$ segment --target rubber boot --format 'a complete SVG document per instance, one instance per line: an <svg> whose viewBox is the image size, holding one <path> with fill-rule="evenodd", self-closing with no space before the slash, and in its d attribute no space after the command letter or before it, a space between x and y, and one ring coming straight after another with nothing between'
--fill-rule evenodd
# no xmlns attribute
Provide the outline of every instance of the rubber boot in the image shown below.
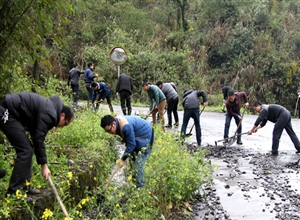
<svg viewBox="0 0 300 220"><path fill-rule="evenodd" d="M128 115L131 115L132 109L128 109Z"/></svg>

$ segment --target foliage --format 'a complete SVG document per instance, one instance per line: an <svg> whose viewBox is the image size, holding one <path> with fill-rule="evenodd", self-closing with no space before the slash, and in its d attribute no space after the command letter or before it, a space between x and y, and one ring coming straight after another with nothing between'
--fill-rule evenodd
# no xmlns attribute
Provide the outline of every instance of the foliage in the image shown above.
<svg viewBox="0 0 300 220"><path fill-rule="evenodd" d="M196 192L209 177L212 168L204 158L205 152L201 150L191 155L175 139L177 135L161 132L159 128L155 128L156 140L146 166L146 185L142 188L136 189L133 181L132 170L126 167L127 184L120 188L118 184L112 183L105 193L105 202L96 208L97 194L102 192L106 179L119 156L117 154L117 149L109 147L118 143L121 139L107 133L99 126L101 115L109 113L105 111L98 113L85 111L76 111L76 119L66 128L55 128L48 133L46 143L49 168L52 172L52 178L67 209L70 216L75 219L90 215L97 210L97 216L102 218L149 219L163 215L167 217L185 201L191 200ZM4 196L12 170L15 156L14 149L5 147L9 143L5 142L2 148L0 166L6 170L7 174L0 185L1 201L0 215L15 218L22 213L24 219L64 219L58 203L50 203L46 205L46 209L40 209L37 201L33 200L21 191L16 195L12 195L4 200ZM32 180L26 184L39 188L49 188L48 184L42 177L39 166L34 162Z"/></svg>

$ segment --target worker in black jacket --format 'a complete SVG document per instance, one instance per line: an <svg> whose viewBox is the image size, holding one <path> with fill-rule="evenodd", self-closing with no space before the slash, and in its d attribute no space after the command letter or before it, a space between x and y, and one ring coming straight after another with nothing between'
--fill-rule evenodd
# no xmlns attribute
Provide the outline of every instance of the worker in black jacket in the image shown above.
<svg viewBox="0 0 300 220"><path fill-rule="evenodd" d="M62 127L66 126L72 122L74 117L73 111L70 107L64 106L62 100L57 96L46 98L35 93L23 92L21 93L17 93L7 94L4 100L0 100L0 128L6 136L16 151L17 157L14 164L14 168L11 176L10 181L6 195L13 194L19 189L24 189L26 181L30 182L31 178L32 160L33 153L35 154L37 162L41 167L43 177L47 180L51 174L51 173L47 166L47 159L44 141L49 130L54 127ZM33 189L27 189L29 194L36 194L40 193L39 190ZM26 131L28 131L30 135L30 139L26 136Z"/></svg>
<svg viewBox="0 0 300 220"><path fill-rule="evenodd" d="M278 155L279 142L284 128L292 141L296 149L296 153L300 153L300 144L299 140L292 127L291 120L291 113L287 109L280 105L274 104L266 105L262 105L259 101L255 101L253 105L254 110L259 113L259 115L252 128L252 129L248 131L249 136L253 133L257 132L257 130L263 127L264 127L268 120L274 123L275 123L273 131L272 146L272 150L269 154L276 156Z"/></svg>
<svg viewBox="0 0 300 220"><path fill-rule="evenodd" d="M116 87L116 91L118 95L119 93L120 99L120 101L123 114L126 115L126 106L127 108L127 115L131 115L132 110L131 103L131 98L133 87L133 85L132 78L128 75L124 73L123 73L119 76L117 85Z"/></svg>

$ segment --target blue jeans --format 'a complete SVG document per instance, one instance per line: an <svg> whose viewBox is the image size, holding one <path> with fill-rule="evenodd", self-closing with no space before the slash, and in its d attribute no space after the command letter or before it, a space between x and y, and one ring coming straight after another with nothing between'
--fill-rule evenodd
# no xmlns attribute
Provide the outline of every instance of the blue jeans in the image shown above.
<svg viewBox="0 0 300 220"><path fill-rule="evenodd" d="M228 138L228 136L231 120L233 116L231 116L227 111L226 115L225 124L224 134L224 138ZM241 124L237 131L237 134L241 134L242 128L242 124ZM236 125L238 126L239 122L240 122L239 118L235 117L234 117ZM241 140L241 135L238 135L237 138L237 142L240 142ZM240 112L238 112L238 115L240 115Z"/></svg>
<svg viewBox="0 0 300 220"><path fill-rule="evenodd" d="M149 149L149 146L145 146L147 147L143 147L141 151L136 155L135 160L133 165L134 175L136 179L136 187L138 188L143 186L144 184L144 178L145 164L147 159L152 151L152 150Z"/></svg>
<svg viewBox="0 0 300 220"><path fill-rule="evenodd" d="M190 118L192 118L194 119L194 123L196 130L196 135L197 143L200 147L201 143L201 133L199 109L197 108L193 108L195 109L185 109L184 112L183 119L183 123L181 129L181 136L184 140L184 138L186 134L186 129Z"/></svg>

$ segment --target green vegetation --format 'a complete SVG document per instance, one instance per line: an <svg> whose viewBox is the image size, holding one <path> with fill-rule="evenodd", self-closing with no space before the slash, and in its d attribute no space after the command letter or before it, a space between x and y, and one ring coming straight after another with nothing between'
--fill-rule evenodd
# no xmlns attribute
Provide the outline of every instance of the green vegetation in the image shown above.
<svg viewBox="0 0 300 220"><path fill-rule="evenodd" d="M60 95L67 104L72 104L70 88L66 86L68 72L73 62L77 62L80 69L85 69L88 61L96 63L94 72L100 75L97 80L104 81L111 88L113 102L117 103L115 92L118 67L111 62L109 55L112 48L118 46L124 47L128 55L127 61L119 68L133 77L134 85L133 102L140 106L144 106L148 98L142 90L141 84L145 81L172 81L176 84L180 97L185 89L201 89L207 92L209 105L204 111L221 111L222 107L221 85L230 85L237 91L245 91L251 102L257 99L264 103L279 103L293 112L297 98L296 90L300 81L300 18L300 0L294 0L135 0L35 0L2 0L0 4L0 89L0 100L8 93L22 91L33 91L45 96ZM152 216L167 218L175 207L190 199L209 174L210 167L205 164L202 151L190 157L176 142L170 135L157 133L157 142L147 168L148 185L139 192L133 191L130 184L121 189L109 188L106 194L112 193L113 198L104 206L108 212L99 209L98 212L109 218L122 218L133 219L137 216L147 219ZM108 175L118 157L112 147L116 140L99 129L99 115L83 112L77 112L75 122L67 128L55 130L48 135L47 146L51 169L54 174L54 179L71 214L75 218L91 208L96 199L86 193L95 186L103 189L103 181ZM8 201L2 198L6 190L9 174L0 185L2 199L0 211L2 215L13 214L18 207L26 207L30 214L36 205L25 202L24 195L17 195ZM6 147L10 145L0 132L1 148L0 165L10 172L14 159L14 150ZM56 203L53 209L44 210L37 218L46 218L62 219L62 215ZM48 183L44 181L36 164L34 164L34 178L30 184L43 188L48 187ZM86 93L83 80L80 80L80 99L86 100ZM84 194L76 195L72 189L83 185L87 187ZM83 169L88 176L75 175ZM198 176L185 176L194 172ZM75 161L72 167L67 161ZM158 153L167 155L158 157ZM153 164L157 173L153 173ZM190 172L182 173L187 168ZM174 169L178 171L175 176Z"/></svg>
<svg viewBox="0 0 300 220"><path fill-rule="evenodd" d="M146 186L137 190L133 182L131 171L127 165L125 169L127 185L120 186L116 183L112 183L105 192L105 199L102 204L97 204L97 194L101 193L113 167L119 158L115 145L119 144L120 139L105 132L99 125L101 115L109 112L98 114L88 111L76 112L76 118L72 124L62 129L55 129L48 134L46 142L49 167L52 172L52 178L69 213L70 217L77 219L83 216L87 216L91 211L96 212L96 217L103 219L151 219L161 216L168 218L176 210L182 213L191 214L187 207L180 208L184 202L188 203L199 190L204 183L209 181L212 167L204 158L205 152L201 149L191 155L175 138L179 136L161 132L159 128L155 128L156 140L146 166ZM15 195L4 198L12 169L15 156L14 149L2 146L0 165L9 173L1 182L6 184L0 184L1 200L0 215L16 219L22 215L24 219L63 219L63 214L57 202L46 204L47 209L38 210L39 202L28 198L20 191ZM29 185L40 188L49 188L49 184L42 177L39 166L34 161L33 172L33 177Z"/></svg>

